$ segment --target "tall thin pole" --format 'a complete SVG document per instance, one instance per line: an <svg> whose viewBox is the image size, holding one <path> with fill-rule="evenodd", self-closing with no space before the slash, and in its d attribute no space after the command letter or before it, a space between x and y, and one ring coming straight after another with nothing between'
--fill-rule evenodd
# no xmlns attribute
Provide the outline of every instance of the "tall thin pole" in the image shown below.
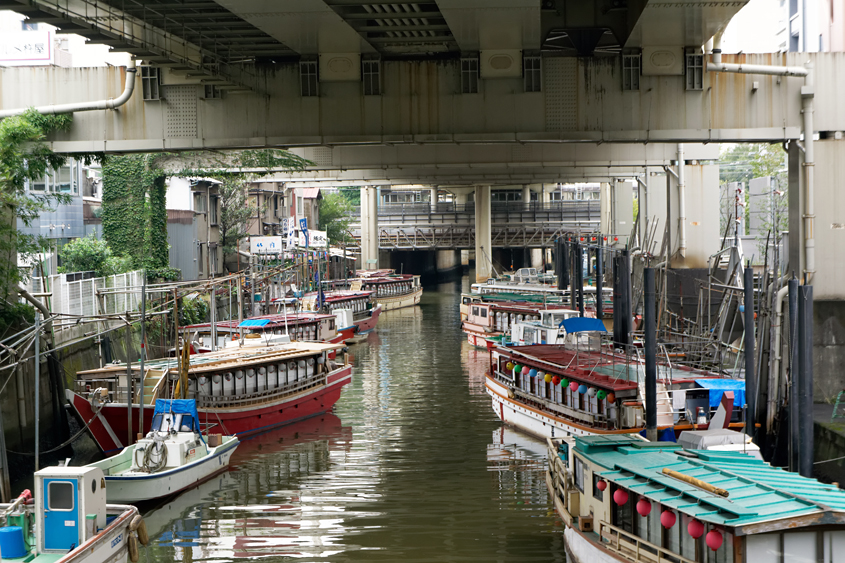
<svg viewBox="0 0 845 563"><path fill-rule="evenodd" d="M655 283L655 273L653 268L644 268L644 307L643 311L645 346L645 399L646 421L646 436L649 441L657 441L657 402L656 393L657 377L656 354L656 306Z"/></svg>
<svg viewBox="0 0 845 563"><path fill-rule="evenodd" d="M789 343L788 349L789 357L789 408L790 456L789 469L794 472L798 472L799 468L800 434L799 427L800 416L799 385L799 375L800 371L798 349L798 316L799 280L793 276L788 283Z"/></svg>
<svg viewBox="0 0 845 563"><path fill-rule="evenodd" d="M40 425L40 349L41 327L41 316L40 312L36 310L35 315L35 335L34 348L35 370L35 471L39 471Z"/></svg>
<svg viewBox="0 0 845 563"><path fill-rule="evenodd" d="M242 326L243 318L243 293L242 278L239 273L237 280L237 292L238 314L239 338L239 342L241 346L243 344L244 336L244 330Z"/></svg>
<svg viewBox="0 0 845 563"><path fill-rule="evenodd" d="M582 247L578 242L574 247L575 249L575 258L577 270L577 277L578 305L580 318L585 316L584 289L583 252Z"/></svg>
<svg viewBox="0 0 845 563"><path fill-rule="evenodd" d="M799 359L798 380L800 421L799 419L800 441L799 473L804 477L813 477L814 442L813 388L813 287L806 283L798 289L798 344Z"/></svg>
<svg viewBox="0 0 845 563"><path fill-rule="evenodd" d="M218 335L216 313L217 315L216 306L216 287L212 286L210 300L211 305L210 309L211 331L211 351L217 351L217 341Z"/></svg>
<svg viewBox="0 0 845 563"><path fill-rule="evenodd" d="M127 412L127 441L126 443L127 447L133 443L132 406L132 398L134 385L133 380L131 364L131 361L127 361L126 370L127 370L126 377L126 390Z"/></svg>
<svg viewBox="0 0 845 563"><path fill-rule="evenodd" d="M755 432L757 393L757 385L755 367L755 343L753 271L749 264L744 271L744 307L745 335L744 339L745 359L745 377L747 410L746 425L746 434L753 437Z"/></svg>
<svg viewBox="0 0 845 563"><path fill-rule="evenodd" d="M600 233L597 238L596 259L596 315L599 320L603 320L603 258L602 237Z"/></svg>
<svg viewBox="0 0 845 563"><path fill-rule="evenodd" d="M144 433L144 373L145 375L144 366L146 351L145 343L146 333L146 321L146 271L142 270L142 275L141 310L141 352L139 361L140 377L139 406L139 433Z"/></svg>

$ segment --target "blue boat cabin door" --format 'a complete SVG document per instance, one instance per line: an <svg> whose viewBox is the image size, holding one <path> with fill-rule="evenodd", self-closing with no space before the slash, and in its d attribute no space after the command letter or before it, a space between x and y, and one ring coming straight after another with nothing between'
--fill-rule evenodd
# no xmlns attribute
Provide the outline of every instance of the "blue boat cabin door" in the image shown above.
<svg viewBox="0 0 845 563"><path fill-rule="evenodd" d="M44 515L44 550L69 550L78 546L79 538L79 528L77 478L70 479L57 478L53 479L44 479L43 511Z"/></svg>

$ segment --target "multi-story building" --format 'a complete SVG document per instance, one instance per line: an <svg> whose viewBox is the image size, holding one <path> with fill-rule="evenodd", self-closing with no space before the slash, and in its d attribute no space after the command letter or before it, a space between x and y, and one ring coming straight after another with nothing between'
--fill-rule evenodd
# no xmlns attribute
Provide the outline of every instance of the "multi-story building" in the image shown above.
<svg viewBox="0 0 845 563"><path fill-rule="evenodd" d="M296 217L298 225L300 219L307 218L308 229L317 229L319 222L319 203L322 198L321 188L315 187L298 187L268 178L252 182L248 192L250 203L257 211L256 216L249 226L248 235L266 235L281 234L281 225L284 218Z"/></svg>
<svg viewBox="0 0 845 563"><path fill-rule="evenodd" d="M183 279L187 280L212 278L223 274L222 242L220 231L220 208L219 181L211 179L171 177L168 181L166 204L168 215L168 237L170 244L170 266L181 270Z"/></svg>

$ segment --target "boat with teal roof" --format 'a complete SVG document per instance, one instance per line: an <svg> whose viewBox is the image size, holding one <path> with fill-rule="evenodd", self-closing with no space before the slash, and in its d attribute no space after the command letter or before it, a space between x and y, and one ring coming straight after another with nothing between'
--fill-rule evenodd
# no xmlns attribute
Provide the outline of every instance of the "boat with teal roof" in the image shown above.
<svg viewBox="0 0 845 563"><path fill-rule="evenodd" d="M566 547L570 562L679 563L845 563L845 493L834 484L825 484L773 466L741 451L688 450L673 442L649 442L636 435L593 435L548 439L549 468L545 478L555 509L565 523Z"/></svg>

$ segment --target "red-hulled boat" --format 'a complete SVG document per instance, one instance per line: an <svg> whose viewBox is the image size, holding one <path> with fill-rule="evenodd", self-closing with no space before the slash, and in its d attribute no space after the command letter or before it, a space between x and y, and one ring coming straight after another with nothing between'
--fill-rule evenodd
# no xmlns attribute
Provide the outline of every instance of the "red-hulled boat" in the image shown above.
<svg viewBox="0 0 845 563"><path fill-rule="evenodd" d="M329 356L342 345L307 342L275 344L287 337L266 338L259 335L252 335L258 337L246 339L247 345L189 357L187 398L196 399L201 423L210 428L211 432L246 436L330 411L340 396L342 387L351 381L351 367L346 354L337 353L335 360ZM95 440L104 452L116 451L133 442L141 429L139 423L139 393L133 393L131 408L127 404L127 370L131 371L133 387L137 390L141 380L139 365L112 364L103 368L77 373L76 389L67 391L68 398ZM146 361L143 381L144 391L144 434L149 430L155 399L175 396L179 371L176 357Z"/></svg>

